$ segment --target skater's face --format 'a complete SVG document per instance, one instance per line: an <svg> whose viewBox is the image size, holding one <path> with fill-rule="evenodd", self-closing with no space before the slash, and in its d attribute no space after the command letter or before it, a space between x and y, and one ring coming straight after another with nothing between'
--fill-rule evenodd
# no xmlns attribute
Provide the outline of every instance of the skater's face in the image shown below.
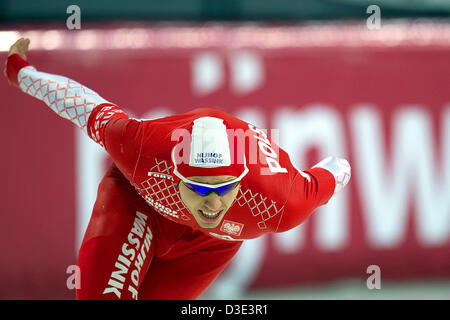
<svg viewBox="0 0 450 320"><path fill-rule="evenodd" d="M182 182L179 182L179 189L182 201L194 217L199 225L204 228L214 228L219 225L228 209L230 208L238 193L240 186L239 184L233 189L220 197L216 192L212 192L204 196L202 196L190 189ZM207 184L219 184L236 179L236 177L227 175L221 176L196 176L188 177L189 180L196 182Z"/></svg>

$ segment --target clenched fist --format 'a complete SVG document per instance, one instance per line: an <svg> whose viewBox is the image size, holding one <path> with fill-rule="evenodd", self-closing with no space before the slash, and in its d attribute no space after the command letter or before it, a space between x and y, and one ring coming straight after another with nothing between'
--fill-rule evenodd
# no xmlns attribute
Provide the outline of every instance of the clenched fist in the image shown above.
<svg viewBox="0 0 450 320"><path fill-rule="evenodd" d="M18 54L22 59L27 60L26 54L28 50L30 42L30 39L20 38L11 46L8 55L8 57L14 54ZM7 72L7 66L8 60L5 61L4 74L6 78L7 78L9 83L12 85L16 85L17 84L11 82Z"/></svg>
<svg viewBox="0 0 450 320"><path fill-rule="evenodd" d="M25 60L27 59L26 56L26 52L28 51L29 43L30 45L30 41L29 39L21 38L17 40L10 48L8 55L9 56L13 54L17 54L22 58Z"/></svg>

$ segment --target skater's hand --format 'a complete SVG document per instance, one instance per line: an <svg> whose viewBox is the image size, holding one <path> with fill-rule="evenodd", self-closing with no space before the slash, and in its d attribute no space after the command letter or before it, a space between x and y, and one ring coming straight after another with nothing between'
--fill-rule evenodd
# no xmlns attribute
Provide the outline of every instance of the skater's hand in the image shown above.
<svg viewBox="0 0 450 320"><path fill-rule="evenodd" d="M8 57L14 54L18 54L22 59L27 60L26 53L28 50L30 42L30 40L25 38L20 38L11 46L8 55ZM5 76L8 80L9 85L15 85L9 81L7 74L7 60L6 59L5 63L4 72L3 72Z"/></svg>
<svg viewBox="0 0 450 320"><path fill-rule="evenodd" d="M18 54L22 59L27 60L26 55L27 50L28 52L29 43L30 45L30 40L25 38L20 38L11 46L8 55L8 57L13 54Z"/></svg>

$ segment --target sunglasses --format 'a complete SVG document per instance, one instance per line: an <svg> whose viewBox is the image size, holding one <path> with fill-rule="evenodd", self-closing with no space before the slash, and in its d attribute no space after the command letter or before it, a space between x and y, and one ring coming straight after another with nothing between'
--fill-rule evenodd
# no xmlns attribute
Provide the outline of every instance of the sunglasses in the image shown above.
<svg viewBox="0 0 450 320"><path fill-rule="evenodd" d="M236 188L236 186L241 182L239 181L235 181L237 182L232 182L232 183L217 187L210 187L208 186L191 183L183 182L189 189L193 191L202 196L206 196L210 193L212 192L216 192L219 196L222 196L226 194L232 190Z"/></svg>

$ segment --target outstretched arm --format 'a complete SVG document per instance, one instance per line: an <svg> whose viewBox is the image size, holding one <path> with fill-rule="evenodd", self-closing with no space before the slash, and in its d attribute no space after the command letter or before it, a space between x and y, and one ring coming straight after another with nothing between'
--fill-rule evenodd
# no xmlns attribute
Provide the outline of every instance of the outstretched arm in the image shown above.
<svg viewBox="0 0 450 320"><path fill-rule="evenodd" d="M26 54L30 43L28 39L21 38L11 46L5 68L4 73L10 84L19 88L24 92L42 101L60 116L71 121L85 132L96 142L106 149L120 169L127 175L128 168L134 168L140 146L142 131L141 122L129 119L127 115L117 106L103 98L94 91L79 83L66 77L37 71L27 60Z"/></svg>
<svg viewBox="0 0 450 320"><path fill-rule="evenodd" d="M42 101L61 117L69 120L79 127L98 143L100 139L96 139L96 134L95 130L88 130L88 121L95 108L99 106L110 106L105 111L109 111L109 118L116 114L127 117L125 113L116 106L102 97L92 90L75 81L63 76L46 73L38 71L26 60L26 55L30 41L27 39L21 38L14 43L10 49L4 73L7 77L10 84L18 87L24 92ZM108 118L103 117L103 120L108 120Z"/></svg>

